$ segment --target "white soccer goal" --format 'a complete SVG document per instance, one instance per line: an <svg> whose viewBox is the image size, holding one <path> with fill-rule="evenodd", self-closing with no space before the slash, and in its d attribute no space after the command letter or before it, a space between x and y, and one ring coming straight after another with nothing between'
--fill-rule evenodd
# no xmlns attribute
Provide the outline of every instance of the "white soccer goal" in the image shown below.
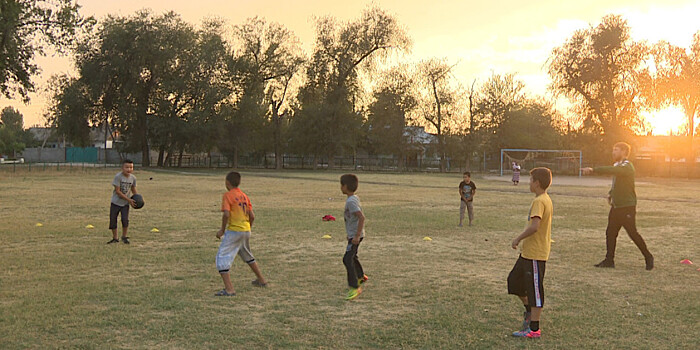
<svg viewBox="0 0 700 350"><path fill-rule="evenodd" d="M546 167L550 169L556 174L562 174L577 175L581 178L582 156L582 150L550 150L528 149L501 149L500 154L500 175L504 176L504 169L508 170L512 169L511 163L514 161L524 169L531 169L537 167Z"/></svg>

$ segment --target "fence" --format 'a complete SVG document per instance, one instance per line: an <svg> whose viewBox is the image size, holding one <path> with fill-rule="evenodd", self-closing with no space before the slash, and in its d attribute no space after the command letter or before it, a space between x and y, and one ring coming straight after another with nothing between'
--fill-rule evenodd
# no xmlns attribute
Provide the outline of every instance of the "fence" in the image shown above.
<svg viewBox="0 0 700 350"><path fill-rule="evenodd" d="M31 173L35 172L37 173L51 171L59 171L76 172L80 171L84 172L93 170L110 169L117 171L122 166L119 164L106 164L84 163L49 162L45 162L41 163L13 163L0 165L0 173L6 172L17 173Z"/></svg>
<svg viewBox="0 0 700 350"><path fill-rule="evenodd" d="M334 165L330 166L327 158L320 157L284 155L283 160L283 169L315 169L322 170L326 169L352 171L423 172L438 172L440 168L440 162L439 158L410 159L399 166L399 159L378 156L334 157ZM121 166L119 157L108 157L106 164L102 158L104 153L100 152L101 163L68 163L64 161L42 162L38 163L25 160L25 164L0 164L0 172L35 172L51 170L68 171L87 171L91 169L110 168L117 168ZM685 162L669 162L662 159L637 159L633 161L639 177L651 176L660 177L691 178L700 178L700 162L696 162L690 169ZM222 155L183 155L180 161L178 156L171 158L163 167L198 168L234 168L234 161ZM496 154L492 156L486 154L485 158L475 159L471 162L471 166L467 168L465 162L446 159L446 171L453 173L467 171L490 173L498 174L499 159ZM275 155L261 155L259 156L239 156L237 168L266 169L275 169ZM151 164L155 166L157 162L157 157L151 157ZM133 161L141 161L140 155L133 155ZM524 171L529 169L526 163Z"/></svg>
<svg viewBox="0 0 700 350"><path fill-rule="evenodd" d="M339 156L335 157L332 167L326 157L298 156L284 155L283 160L283 169L323 169L346 170L391 171L440 171L440 158L432 158L414 159L410 162L405 162L400 169L398 158L393 158L373 156L345 157ZM180 157L172 157L163 166L170 167L193 168L229 168L234 167L234 161L224 156L190 155L184 155ZM238 156L238 167L251 168L272 169L276 168L275 155L262 155L260 156ZM464 171L464 164L458 164L448 159L446 163L447 171L454 172Z"/></svg>
<svg viewBox="0 0 700 350"><path fill-rule="evenodd" d="M91 147L81 148L74 147L62 148L43 148L37 147L35 148L27 148L21 152L19 156L24 158L25 162L32 163L101 163L115 164L121 162L122 157L131 159L138 163L141 161L141 154L121 154L115 149L108 149Z"/></svg>

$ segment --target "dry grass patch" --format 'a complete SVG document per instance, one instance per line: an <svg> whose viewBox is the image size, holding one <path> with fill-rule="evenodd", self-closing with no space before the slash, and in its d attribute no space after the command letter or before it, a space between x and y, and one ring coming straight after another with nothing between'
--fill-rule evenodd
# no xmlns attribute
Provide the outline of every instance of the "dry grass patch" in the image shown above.
<svg viewBox="0 0 700 350"><path fill-rule="evenodd" d="M358 253L370 279L363 294L354 302L344 302L345 272L341 261L345 245L339 173L243 171L242 189L250 196L257 214L250 246L271 286L260 290L249 283L255 277L238 258L231 275L238 294L235 298L216 298L212 294L222 286L213 262L218 243L214 236L220 222L219 206L224 187L224 171L145 171L137 168L138 185L146 200L146 208L131 211L131 245L107 245L110 182L117 169L0 173L1 213L0 331L4 348L252 348L344 349L349 348L465 349L542 348L646 348L675 349L696 347L700 302L695 291L700 290L700 272L678 263L683 257L699 262L700 222L699 211L700 181L646 179L639 185L638 228L656 257L656 270L645 272L643 258L623 231L618 239L617 268L602 270L591 267L604 256L604 233L607 215L605 200L606 186L555 186L550 190L555 207L552 254L545 277L547 300L542 323L544 338L532 343L507 336L518 327L522 306L506 292L505 279L517 256L509 242L524 226L531 195L525 186L476 178L475 226L457 228L459 203L456 191L461 175L360 173L360 196L367 219L367 236ZM321 222L322 215L333 214L339 221ZM149 232L155 226L161 233Z"/></svg>

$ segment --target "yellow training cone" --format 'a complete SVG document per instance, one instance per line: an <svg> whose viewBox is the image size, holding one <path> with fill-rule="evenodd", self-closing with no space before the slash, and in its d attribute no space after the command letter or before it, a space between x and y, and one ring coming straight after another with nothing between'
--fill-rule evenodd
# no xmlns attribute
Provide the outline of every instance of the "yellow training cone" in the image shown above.
<svg viewBox="0 0 700 350"><path fill-rule="evenodd" d="M90 224L89 224L84 228L89 229L94 229L94 226Z"/></svg>
<svg viewBox="0 0 700 350"><path fill-rule="evenodd" d="M332 238L331 235L325 234L327 235L322 236L323 239L328 239Z"/></svg>
<svg viewBox="0 0 700 350"><path fill-rule="evenodd" d="M425 241L432 241L432 238L431 238L427 236L422 239Z"/></svg>
<svg viewBox="0 0 700 350"><path fill-rule="evenodd" d="M36 226L37 227L41 227L44 225L41 223L36 223L35 227Z"/></svg>
<svg viewBox="0 0 700 350"><path fill-rule="evenodd" d="M161 232L156 228L155 227L151 229L150 232L155 233Z"/></svg>

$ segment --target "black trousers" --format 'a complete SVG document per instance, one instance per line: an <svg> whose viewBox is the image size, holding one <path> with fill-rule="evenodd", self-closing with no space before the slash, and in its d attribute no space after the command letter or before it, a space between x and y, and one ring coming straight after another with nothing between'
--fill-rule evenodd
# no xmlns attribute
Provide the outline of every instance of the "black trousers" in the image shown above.
<svg viewBox="0 0 700 350"><path fill-rule="evenodd" d="M343 262L346 268L347 273L348 285L353 288L358 288L359 286L358 278L364 275L363 269L360 263L357 255L359 244L353 244L352 239L348 239L348 244L343 258ZM359 240L362 241L362 238Z"/></svg>
<svg viewBox="0 0 700 350"><path fill-rule="evenodd" d="M610 261L614 261L616 246L616 241L620 230L623 226L629 236L644 256L646 259L652 256L648 249L644 240L638 232L636 226L636 207L631 205L631 207L611 208L608 219L608 225L606 231L606 246L607 250L606 259Z"/></svg>
<svg viewBox="0 0 700 350"><path fill-rule="evenodd" d="M117 217L121 212L121 219L122 227L129 227L129 208L130 208L129 204L123 206L119 206L111 202L110 211L110 216L109 229L117 229Z"/></svg>

